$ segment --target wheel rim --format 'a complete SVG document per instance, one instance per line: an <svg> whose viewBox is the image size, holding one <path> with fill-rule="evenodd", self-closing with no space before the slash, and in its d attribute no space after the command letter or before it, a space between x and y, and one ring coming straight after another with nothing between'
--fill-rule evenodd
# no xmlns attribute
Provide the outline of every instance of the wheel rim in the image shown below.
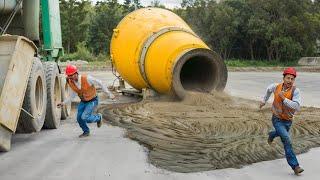
<svg viewBox="0 0 320 180"><path fill-rule="evenodd" d="M43 94L44 90L43 87L43 83L40 76L39 76L36 81L35 93L36 109L37 116L41 116L41 114L43 111L43 98L44 100Z"/></svg>
<svg viewBox="0 0 320 180"><path fill-rule="evenodd" d="M64 88L65 90L65 98L68 98L70 96L69 87L68 89L68 84L66 83ZM71 110L71 103L72 102L68 103L65 109L66 111L66 115L70 115L69 114Z"/></svg>
<svg viewBox="0 0 320 180"><path fill-rule="evenodd" d="M55 112L59 112L59 108L58 108L57 104L61 102L61 91L59 85L59 81L58 76L55 77L54 88L54 93L53 98L54 96L54 103L53 101L55 108L54 106ZM58 113L56 113L55 116L58 116Z"/></svg>

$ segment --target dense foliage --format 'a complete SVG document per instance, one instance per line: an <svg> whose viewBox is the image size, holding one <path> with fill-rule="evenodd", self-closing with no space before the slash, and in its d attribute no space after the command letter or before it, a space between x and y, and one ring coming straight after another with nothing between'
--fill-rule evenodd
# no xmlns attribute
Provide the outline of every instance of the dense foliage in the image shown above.
<svg viewBox="0 0 320 180"><path fill-rule="evenodd" d="M217 52L225 59L246 59L272 61L279 61L283 62L294 61L303 56L314 56L318 53L317 41L320 37L320 0L222 0L218 3L214 0L182 0L181 8L172 10L184 19L192 28L211 48ZM85 51L93 56L108 55L110 41L112 36L113 30L122 18L130 12L138 8L142 7L140 0L125 0L123 4L119 4L117 0L105 0L93 4L88 0L60 0L61 18L62 22L63 42L66 54L76 53L80 46L80 51ZM157 0L151 1L151 6L166 8Z"/></svg>

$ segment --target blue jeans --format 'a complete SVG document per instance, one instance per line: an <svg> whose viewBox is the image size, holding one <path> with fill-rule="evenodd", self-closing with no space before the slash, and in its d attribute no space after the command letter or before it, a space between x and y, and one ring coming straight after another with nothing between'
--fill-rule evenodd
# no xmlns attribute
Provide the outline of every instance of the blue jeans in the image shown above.
<svg viewBox="0 0 320 180"><path fill-rule="evenodd" d="M89 133L90 131L88 125L87 127L87 123L92 123L100 121L101 119L100 115L94 114L93 113L98 104L98 98L96 98L88 102L85 102L81 101L78 106L77 119L77 121L79 125L82 129L84 133Z"/></svg>
<svg viewBox="0 0 320 180"><path fill-rule="evenodd" d="M288 163L291 167L293 169L298 166L299 166L296 156L292 148L289 132L290 128L292 124L292 121L284 120L282 120L277 117L273 115L272 118L272 122L275 129L275 131L271 131L269 134L269 139L272 140L277 137L280 136L282 142L284 146L285 154L286 158Z"/></svg>

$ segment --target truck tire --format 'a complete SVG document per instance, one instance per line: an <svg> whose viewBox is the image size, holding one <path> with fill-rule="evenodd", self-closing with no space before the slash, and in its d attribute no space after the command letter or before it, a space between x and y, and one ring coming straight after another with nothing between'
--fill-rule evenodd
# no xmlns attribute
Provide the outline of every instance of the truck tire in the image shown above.
<svg viewBox="0 0 320 180"><path fill-rule="evenodd" d="M66 100L70 95L69 92L70 94L69 90L68 85L66 81L66 78L65 77L61 77L61 85L62 101ZM71 102L69 102L69 103L63 106L61 110L61 119L63 120L67 119L70 114L71 110Z"/></svg>
<svg viewBox="0 0 320 180"><path fill-rule="evenodd" d="M46 112L47 99L47 93L45 75L44 69L40 59L36 58L34 60L29 78L27 87L23 103L23 109L29 113L34 117L32 117L25 112L21 111L18 123L17 130L18 133L29 133L36 132L40 131L43 126Z"/></svg>
<svg viewBox="0 0 320 180"><path fill-rule="evenodd" d="M59 72L57 64L54 62L46 62L45 65L46 80L47 86L47 107L45 120L44 125L43 127L47 129L56 129L59 127L61 118L61 108L57 108L57 104L61 102L61 86L59 78Z"/></svg>

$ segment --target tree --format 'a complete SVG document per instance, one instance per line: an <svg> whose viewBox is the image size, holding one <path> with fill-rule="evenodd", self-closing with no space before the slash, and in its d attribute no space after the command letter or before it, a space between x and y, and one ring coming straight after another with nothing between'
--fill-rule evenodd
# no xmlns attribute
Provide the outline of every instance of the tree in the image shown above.
<svg viewBox="0 0 320 180"><path fill-rule="evenodd" d="M88 31L90 24L90 17L91 17L93 13L93 9L90 1L86 0L76 1L78 0L60 0L61 25L62 29L62 34L63 44L66 52L68 53L72 53L76 51L76 46L77 44L86 40L88 35Z"/></svg>
<svg viewBox="0 0 320 180"><path fill-rule="evenodd" d="M317 52L317 47L316 40L320 38L320 0L223 0L218 3L214 0L182 0L181 8L172 10L182 17L191 27L211 48L219 53L224 58L259 59L283 61L294 60L302 56L314 56ZM140 0L124 0L124 4L119 4L117 0L100 0L93 7L89 0L60 0L63 41L63 45L67 53L72 53L76 51L76 45L80 43L79 49L89 48L94 55L105 54L109 54L109 45L113 34L113 30L124 16L136 8L142 7ZM153 0L151 5L155 7L162 7L159 0Z"/></svg>
<svg viewBox="0 0 320 180"><path fill-rule="evenodd" d="M141 1L139 0L133 0L133 5L135 9L138 9L144 7L141 5Z"/></svg>
<svg viewBox="0 0 320 180"><path fill-rule="evenodd" d="M131 6L132 0L125 0L123 4L125 8L125 9L129 9Z"/></svg>
<svg viewBox="0 0 320 180"><path fill-rule="evenodd" d="M123 4L128 7L131 5L132 0L124 0L124 3Z"/></svg>
<svg viewBox="0 0 320 180"><path fill-rule="evenodd" d="M132 0L125 0L123 4L124 9L124 13L127 14L135 10L135 8L132 3Z"/></svg>
<svg viewBox="0 0 320 180"><path fill-rule="evenodd" d="M113 32L113 30L124 16L124 10L123 6L119 4L116 0L108 0L104 2L99 2L95 7L96 14L92 21L89 32L88 42L87 44L92 51L94 55L104 54L108 54L111 40Z"/></svg>
<svg viewBox="0 0 320 180"><path fill-rule="evenodd" d="M209 28L210 28L209 42L211 43L212 48L216 50L222 57L226 59L229 58L232 49L236 41L236 36L238 31L238 27L240 24L240 22L238 18L239 13L237 10L223 4L219 4L212 9L212 14L209 16L211 20Z"/></svg>
<svg viewBox="0 0 320 180"><path fill-rule="evenodd" d="M162 4L161 4L159 0L155 0L151 1L151 4L149 4L153 7L164 8L166 7Z"/></svg>
<svg viewBox="0 0 320 180"><path fill-rule="evenodd" d="M213 0L182 0L182 6L186 9L184 13L180 11L180 14L191 26L205 41L211 48L218 52L221 56L225 58L229 57L231 51L236 39L235 37L239 23L237 18L238 12L237 10L222 3L218 4Z"/></svg>
<svg viewBox="0 0 320 180"><path fill-rule="evenodd" d="M214 0L183 0L181 4L182 8L175 10L192 28L207 44L226 58L231 57L235 57L245 59L262 59L286 61L296 59L302 56L311 56L315 54L316 50L316 39L319 39L320 34L319 26L320 0L313 1L309 0L224 0L217 4Z"/></svg>

